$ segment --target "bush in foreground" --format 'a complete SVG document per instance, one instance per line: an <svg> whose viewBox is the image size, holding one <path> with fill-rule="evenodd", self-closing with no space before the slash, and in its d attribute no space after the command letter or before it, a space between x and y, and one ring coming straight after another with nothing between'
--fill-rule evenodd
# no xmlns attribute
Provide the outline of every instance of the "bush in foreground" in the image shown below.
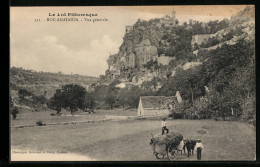
<svg viewBox="0 0 260 167"><path fill-rule="evenodd" d="M15 120L17 116L18 112L19 114L19 109L18 111L17 107L13 107L15 108L11 110L11 114L13 118L13 120Z"/></svg>
<svg viewBox="0 0 260 167"><path fill-rule="evenodd" d="M42 120L38 120L36 123L37 126L45 126L46 125L45 122L44 124Z"/></svg>

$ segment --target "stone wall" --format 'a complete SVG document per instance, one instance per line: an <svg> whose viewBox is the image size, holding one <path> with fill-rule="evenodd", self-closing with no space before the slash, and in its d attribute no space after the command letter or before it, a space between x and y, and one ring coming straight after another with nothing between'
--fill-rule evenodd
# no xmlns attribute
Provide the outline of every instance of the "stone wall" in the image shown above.
<svg viewBox="0 0 260 167"><path fill-rule="evenodd" d="M143 112L139 110L138 111L138 116L168 116L170 114L170 110L166 109L160 109L162 110L158 109L143 109Z"/></svg>

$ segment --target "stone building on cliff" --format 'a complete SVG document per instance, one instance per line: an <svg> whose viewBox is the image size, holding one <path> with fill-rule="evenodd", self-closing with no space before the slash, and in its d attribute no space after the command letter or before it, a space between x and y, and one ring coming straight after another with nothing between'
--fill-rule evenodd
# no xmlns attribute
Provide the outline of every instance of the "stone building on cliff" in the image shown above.
<svg viewBox="0 0 260 167"><path fill-rule="evenodd" d="M171 16L165 15L167 16L165 16L159 20L160 25L157 25L157 27L161 27L162 23L163 24L167 27L175 27L176 25L176 13L174 9L173 10L171 14Z"/></svg>
<svg viewBox="0 0 260 167"><path fill-rule="evenodd" d="M127 64L126 62L126 67L131 67L132 68L136 67L137 62L135 61L137 61L136 56L137 55L133 52L128 52L126 55L126 60Z"/></svg>
<svg viewBox="0 0 260 167"><path fill-rule="evenodd" d="M158 55L157 47L151 44L150 40L148 39L146 39L141 42L141 43L136 46L134 50L136 55L137 60L136 63L137 61L137 66L140 66L145 64L149 61L153 59L153 57Z"/></svg>

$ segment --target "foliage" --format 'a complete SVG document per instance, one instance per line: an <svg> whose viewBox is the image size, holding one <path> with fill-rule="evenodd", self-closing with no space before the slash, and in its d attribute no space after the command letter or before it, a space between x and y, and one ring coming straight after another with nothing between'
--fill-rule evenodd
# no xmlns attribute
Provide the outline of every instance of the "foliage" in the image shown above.
<svg viewBox="0 0 260 167"><path fill-rule="evenodd" d="M224 19L225 20L223 20L219 22L218 20L214 21L209 21L208 23L209 29L209 33L212 34L213 34L220 30L224 29L228 27L228 21Z"/></svg>
<svg viewBox="0 0 260 167"><path fill-rule="evenodd" d="M149 70L153 68L156 69L160 68L158 67L158 63L157 60L153 61L154 60L150 60L150 62L149 60L145 66L145 68L149 69Z"/></svg>
<svg viewBox="0 0 260 167"><path fill-rule="evenodd" d="M17 115L19 112L18 108L16 107L15 107L11 109L11 114L13 118L13 120L15 120L17 116Z"/></svg>
<svg viewBox="0 0 260 167"><path fill-rule="evenodd" d="M38 71L26 70L22 68L13 67L11 68L10 69L10 83L13 85L23 85L30 84L34 85L50 83L65 83L72 82L77 83L82 82L86 84L90 84L95 82L99 79L95 77L76 75L78 74L71 75L67 74L55 73L46 72Z"/></svg>
<svg viewBox="0 0 260 167"><path fill-rule="evenodd" d="M45 126L46 125L42 120L38 120L36 123L37 126Z"/></svg>
<svg viewBox="0 0 260 167"><path fill-rule="evenodd" d="M85 103L84 106L89 109L94 109L96 104L95 102L95 98L93 93L92 92L90 93L86 92L84 103Z"/></svg>
<svg viewBox="0 0 260 167"><path fill-rule="evenodd" d="M223 36L222 41L223 42L227 41L232 39L233 37L242 35L243 34L242 27L239 27L235 29L231 29L229 33Z"/></svg>
<svg viewBox="0 0 260 167"><path fill-rule="evenodd" d="M225 45L212 51L200 51L197 56L204 61L202 65L191 69L176 71L174 77L169 79L157 93L157 95L174 96L176 91L180 91L181 96L186 103L188 109L178 108L175 111L174 117L180 117L180 114L183 114L183 118L186 116L190 118L196 115L202 119L216 118L216 117L221 116L225 121L225 117L232 116L232 110L235 117L244 117L247 119L253 119L255 114L255 107L254 92L256 91L255 84L255 80L254 61L255 63L254 43L242 40L233 45ZM209 92L206 92L204 86L208 86Z"/></svg>
<svg viewBox="0 0 260 167"><path fill-rule="evenodd" d="M105 102L109 105L110 109L113 109L114 107L114 103L115 105L116 100L115 96L111 94L108 94L106 97Z"/></svg>
<svg viewBox="0 0 260 167"><path fill-rule="evenodd" d="M57 114L60 114L63 104L63 99L62 94L60 89L57 89L56 92L53 97L51 97L49 101L48 100L47 105L48 107L57 111Z"/></svg>
<svg viewBox="0 0 260 167"><path fill-rule="evenodd" d="M207 48L221 43L223 41L221 41L215 37L211 37L213 38L209 38L207 42L203 47Z"/></svg>
<svg viewBox="0 0 260 167"><path fill-rule="evenodd" d="M174 77L169 79L167 83L163 85L161 89L157 92L157 95L171 96L175 96L176 92L176 91L180 91L180 93L183 99L192 102L193 98L196 98L200 96L204 95L204 86L205 86L203 78L200 73L199 74L200 68L198 67L193 69L183 70L177 71Z"/></svg>
<svg viewBox="0 0 260 167"><path fill-rule="evenodd" d="M199 59L200 59L201 62L204 62L206 59L207 61L207 59L209 56L209 51L202 49L200 49L197 54Z"/></svg>
<svg viewBox="0 0 260 167"><path fill-rule="evenodd" d="M229 21L225 19L221 21L216 20L214 21L210 21L203 26L203 23L198 21L194 21L196 22L192 24L192 28L191 30L193 35L200 34L213 34L220 30L227 28L229 26L228 22Z"/></svg>
<svg viewBox="0 0 260 167"><path fill-rule="evenodd" d="M79 85L73 84L69 84L62 87L61 92L63 100L63 107L65 108L69 108L71 112L72 113L78 110L79 109L84 109L84 104L86 92L85 88Z"/></svg>
<svg viewBox="0 0 260 167"><path fill-rule="evenodd" d="M47 102L47 98L46 100L45 96L41 95L39 96L33 96L33 99L34 103L38 104L36 103L38 103L42 105L46 103Z"/></svg>
<svg viewBox="0 0 260 167"><path fill-rule="evenodd" d="M57 89L56 92L52 98L50 103L50 107L55 108L58 114L61 110L61 108L69 109L71 113L72 114L79 109L84 110L86 106L84 105L86 104L85 101L86 92L85 88L79 85L75 84L69 84L62 86L62 88L61 89Z"/></svg>
<svg viewBox="0 0 260 167"><path fill-rule="evenodd" d="M152 88L153 87L153 83L150 81L144 81L141 86L142 88L148 90Z"/></svg>
<svg viewBox="0 0 260 167"><path fill-rule="evenodd" d="M32 95L33 94L25 89L20 89L18 92L19 97L22 99L24 99L24 98Z"/></svg>
<svg viewBox="0 0 260 167"><path fill-rule="evenodd" d="M254 96L250 96L246 98L244 104L242 106L243 113L242 118L246 120L248 120L254 124L255 126L256 122L256 101Z"/></svg>
<svg viewBox="0 0 260 167"><path fill-rule="evenodd" d="M172 75L172 72L171 71L167 71L166 77L167 77L168 80Z"/></svg>
<svg viewBox="0 0 260 167"><path fill-rule="evenodd" d="M210 109L214 111L218 111L218 114L223 117L231 115L231 107L236 111L236 116L240 117L243 111L242 106L248 94L253 94L255 91L254 66L254 44L246 42L243 40L232 46L225 45L217 49L209 54L215 55L210 57L206 64L205 62L202 69L205 71L205 77L208 77L208 82L210 86L209 98L210 102Z"/></svg>

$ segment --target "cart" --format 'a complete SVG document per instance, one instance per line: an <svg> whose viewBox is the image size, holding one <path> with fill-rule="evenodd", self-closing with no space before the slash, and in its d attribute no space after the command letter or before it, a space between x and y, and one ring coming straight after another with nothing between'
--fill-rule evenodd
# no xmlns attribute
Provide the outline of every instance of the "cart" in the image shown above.
<svg viewBox="0 0 260 167"><path fill-rule="evenodd" d="M157 135L153 137L153 134L152 137L150 144L152 146L153 152L157 159L162 159L166 157L170 160L172 161L173 160L178 159L179 151L177 148L178 148L178 146L183 139L183 135L180 133L176 131L174 132L170 132L169 134L161 135Z"/></svg>

